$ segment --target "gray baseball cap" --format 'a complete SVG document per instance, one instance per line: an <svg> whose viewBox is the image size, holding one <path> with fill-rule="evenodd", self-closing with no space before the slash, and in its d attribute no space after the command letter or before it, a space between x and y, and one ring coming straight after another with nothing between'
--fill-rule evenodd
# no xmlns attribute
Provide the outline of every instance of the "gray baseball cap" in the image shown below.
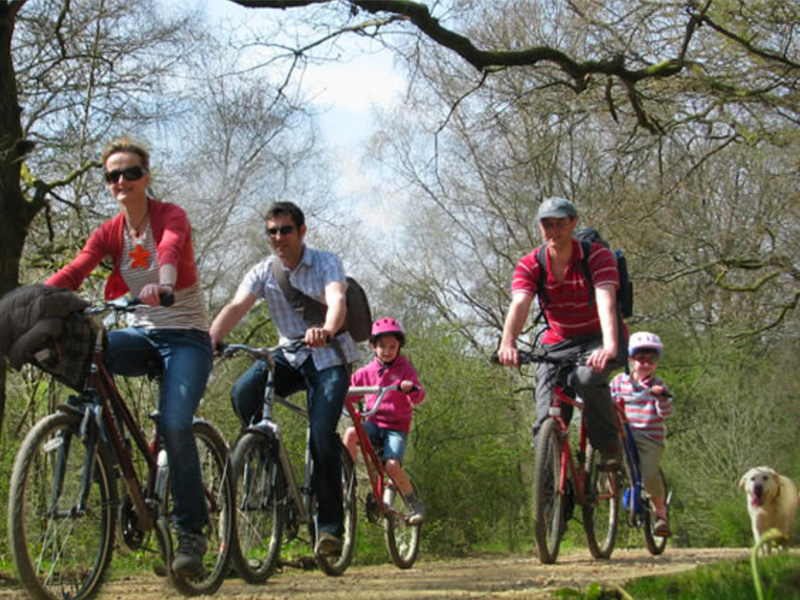
<svg viewBox="0 0 800 600"><path fill-rule="evenodd" d="M577 217L577 212L574 205L567 200L561 197L554 196L545 199L541 204L538 210L537 220L541 220L547 218L554 218Z"/></svg>

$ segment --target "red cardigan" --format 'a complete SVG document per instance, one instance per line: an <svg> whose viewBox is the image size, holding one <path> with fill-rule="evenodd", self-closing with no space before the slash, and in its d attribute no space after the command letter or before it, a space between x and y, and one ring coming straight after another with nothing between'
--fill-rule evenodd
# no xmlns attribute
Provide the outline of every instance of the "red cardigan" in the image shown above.
<svg viewBox="0 0 800 600"><path fill-rule="evenodd" d="M112 273L106 282L105 291L105 299L110 300L128 293L129 289L121 275L120 268L125 230L125 215L121 212L116 216L106 221L90 236L82 250L73 261L46 280L47 285L69 288L76 291L83 281L107 255L112 257L114 264ZM198 279L189 220L184 210L175 204L167 203L148 198L151 229L156 243L158 265L171 264L177 268L176 291L195 284Z"/></svg>

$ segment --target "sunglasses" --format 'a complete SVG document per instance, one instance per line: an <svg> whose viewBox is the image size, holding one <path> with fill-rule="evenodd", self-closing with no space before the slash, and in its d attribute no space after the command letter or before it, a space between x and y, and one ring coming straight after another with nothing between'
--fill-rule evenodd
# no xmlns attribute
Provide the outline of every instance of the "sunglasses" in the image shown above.
<svg viewBox="0 0 800 600"><path fill-rule="evenodd" d="M104 175L106 182L110 184L117 183L123 175L127 181L136 181L142 178L146 174L148 173L148 170L141 166L133 166L121 170L115 169L110 171L106 171Z"/></svg>
<svg viewBox="0 0 800 600"><path fill-rule="evenodd" d="M269 237L276 237L279 233L283 236L290 234L295 229L295 225L283 225L285 226L267 228L266 231Z"/></svg>

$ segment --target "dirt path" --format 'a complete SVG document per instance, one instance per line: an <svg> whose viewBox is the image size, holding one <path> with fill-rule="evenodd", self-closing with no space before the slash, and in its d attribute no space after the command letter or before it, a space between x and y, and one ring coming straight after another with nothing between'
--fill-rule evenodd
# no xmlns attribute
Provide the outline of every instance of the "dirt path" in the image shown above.
<svg viewBox="0 0 800 600"><path fill-rule="evenodd" d="M437 561L420 560L411 570L402 571L390 565L352 567L340 578L330 578L317 571L306 572L291 568L273 577L263 586L250 586L237 579L227 580L217 594L218 598L248 600L439 600L443 599L522 600L547 598L554 589L588 584L595 581L620 583L628 579L650 575L675 573L718 561L748 557L749 549L668 549L662 557L652 557L644 550L617 550L610 561L595 561L585 552L560 557L556 565L541 565L536 557L489 558ZM182 597L161 578L143 575L128 579L106 582L99 600L162 600ZM18 588L5 586L0 589L0 599L24 599L24 595Z"/></svg>

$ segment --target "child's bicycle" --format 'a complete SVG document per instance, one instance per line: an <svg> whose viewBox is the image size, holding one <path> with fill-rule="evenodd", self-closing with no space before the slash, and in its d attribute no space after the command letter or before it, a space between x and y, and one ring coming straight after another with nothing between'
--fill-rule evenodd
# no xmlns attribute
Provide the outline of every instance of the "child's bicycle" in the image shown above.
<svg viewBox="0 0 800 600"><path fill-rule="evenodd" d="M304 469L302 481L297 478L281 434L281 428L273 414L274 405L280 405L308 420L307 409L274 393L274 352L284 349L291 351L301 347L304 342L300 341L269 348L256 348L241 344L223 345L220 349L224 358L229 358L243 352L254 360L264 360L268 367L268 376L265 388L262 414L254 415L254 421L244 429L233 450L233 464L237 517L233 558L238 574L249 583L261 583L267 580L277 565L282 543L300 537L302 526L308 527L312 549L317 544L316 525L317 502L311 484L314 465L309 447L310 423L306 433ZM327 575L340 576L352 561L355 539L356 517L355 477L352 461L346 448L342 445L342 487L344 515L343 546L339 555L314 555L318 565Z"/></svg>
<svg viewBox="0 0 800 600"><path fill-rule="evenodd" d="M567 423L562 414L562 408L568 405L583 411L583 401L567 394L564 388L563 376L575 367L574 361L555 359L543 354L519 350L520 365L547 362L559 367L548 418L539 429L536 448L534 492L536 542L540 561L544 564L551 564L556 561L567 521L573 516L575 504L581 505L584 529L589 550L594 558L608 558L612 553L617 537L620 503L619 479L617 472L601 470L598 466L600 453L589 445L583 419L580 424L579 448L572 456Z"/></svg>
<svg viewBox="0 0 800 600"><path fill-rule="evenodd" d="M642 478L638 451L622 401L615 401L614 406L625 458L625 468L623 472L623 478L620 484L623 490L623 508L626 512L628 525L643 530L645 541L649 552L654 555L663 554L669 537L656 535L654 531L655 519L654 510L650 497L643 488ZM668 513L673 493L669 490L663 471L659 468L659 472L664 488L667 492L665 503Z"/></svg>
<svg viewBox="0 0 800 600"><path fill-rule="evenodd" d="M363 424L366 419L378 410L387 392L400 389L397 385L384 387L370 386L349 388L345 404L345 410L351 420L354 427L370 484L370 488L363 499L368 520L373 523L383 522L386 547L393 563L401 569L411 568L418 555L421 536L421 522L413 525L408 522L411 511L404 496L399 490L387 472L381 459L372 444ZM367 394L377 394L376 402L370 410L362 413L359 407L359 399ZM410 475L406 474L413 488L417 489Z"/></svg>
<svg viewBox="0 0 800 600"><path fill-rule="evenodd" d="M194 578L180 578L172 572L174 530L171 523L172 501L169 482L169 470L159 430L159 413L152 413L154 436L148 440L103 362L105 327L97 327L89 375L79 394L73 396L53 414L40 420L27 434L17 453L11 479L8 516L10 544L21 582L30 596L39 600L84 600L97 594L111 560L116 532L123 549L146 557L161 557L172 584L184 595L212 594L219 587L227 574L228 553L233 527L233 493L226 442L211 423L195 418L193 428L200 458L209 522L204 531L208 544L202 573ZM100 304L83 310L84 317L111 311L130 311L138 299ZM49 349L36 354L41 366L47 365ZM162 304L169 305L169 294L162 296ZM160 369L154 365L152 374L158 378ZM124 483L121 497L118 491L119 481Z"/></svg>

